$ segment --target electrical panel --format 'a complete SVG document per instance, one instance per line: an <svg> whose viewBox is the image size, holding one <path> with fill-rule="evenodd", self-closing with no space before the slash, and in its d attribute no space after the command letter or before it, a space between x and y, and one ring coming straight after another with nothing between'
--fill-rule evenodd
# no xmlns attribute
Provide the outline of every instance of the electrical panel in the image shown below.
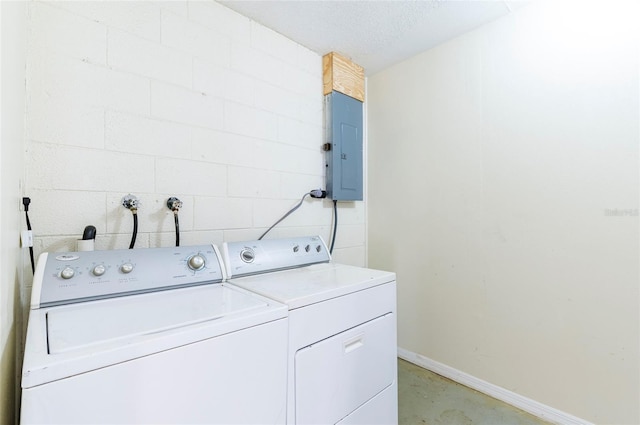
<svg viewBox="0 0 640 425"><path fill-rule="evenodd" d="M326 154L326 184L328 197L334 200L363 200L363 104L358 100L333 90L331 93L325 96L326 142L325 146Z"/></svg>

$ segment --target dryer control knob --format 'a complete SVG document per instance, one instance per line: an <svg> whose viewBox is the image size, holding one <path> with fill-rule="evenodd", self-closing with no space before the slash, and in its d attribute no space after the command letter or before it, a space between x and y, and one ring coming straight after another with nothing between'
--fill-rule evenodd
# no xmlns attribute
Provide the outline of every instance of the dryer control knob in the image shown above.
<svg viewBox="0 0 640 425"><path fill-rule="evenodd" d="M61 271L60 276L64 279L69 279L73 278L75 274L75 270L73 268L69 267L66 267Z"/></svg>
<svg viewBox="0 0 640 425"><path fill-rule="evenodd" d="M96 265L92 270L92 273L96 276L102 276L106 271L106 267L102 264L98 264L100 265Z"/></svg>
<svg viewBox="0 0 640 425"><path fill-rule="evenodd" d="M132 263L125 263L120 266L120 271L123 273L127 274L133 271L134 267Z"/></svg>
<svg viewBox="0 0 640 425"><path fill-rule="evenodd" d="M252 249L248 248L244 248L240 253L241 260L247 263L250 263L254 261L255 257L255 253Z"/></svg>
<svg viewBox="0 0 640 425"><path fill-rule="evenodd" d="M197 271L203 269L205 265L205 260L203 256L199 254L196 254L189 258L187 262L188 266L191 270Z"/></svg>

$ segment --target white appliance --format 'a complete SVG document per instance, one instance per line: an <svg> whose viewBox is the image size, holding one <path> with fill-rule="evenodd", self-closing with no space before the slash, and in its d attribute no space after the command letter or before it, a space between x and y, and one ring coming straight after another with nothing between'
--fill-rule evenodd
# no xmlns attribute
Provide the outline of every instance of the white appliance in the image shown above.
<svg viewBox="0 0 640 425"><path fill-rule="evenodd" d="M288 305L289 309L289 330L287 402L287 424L314 424L397 424L396 280L393 273L333 263L326 246L319 236L298 238L227 243L222 247L230 283Z"/></svg>
<svg viewBox="0 0 640 425"><path fill-rule="evenodd" d="M287 307L269 299L238 288L223 286L224 273L216 246L205 246L41 254L35 273L23 368L21 424L44 423L129 423L285 424L286 418Z"/></svg>

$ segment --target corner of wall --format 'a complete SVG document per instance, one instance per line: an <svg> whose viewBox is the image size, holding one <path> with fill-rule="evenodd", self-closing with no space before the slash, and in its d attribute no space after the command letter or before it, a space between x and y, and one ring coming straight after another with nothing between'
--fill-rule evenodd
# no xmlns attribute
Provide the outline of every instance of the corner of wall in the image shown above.
<svg viewBox="0 0 640 425"><path fill-rule="evenodd" d="M0 303L3 307L0 313L0 422L5 424L18 423L19 389L19 372L22 349L22 325L21 288L25 286L22 281L22 256L19 245L19 235L21 227L19 201L21 196L23 177L25 89L26 37L27 2L0 2L1 49L1 114L0 175L0 202L3 206L0 212Z"/></svg>

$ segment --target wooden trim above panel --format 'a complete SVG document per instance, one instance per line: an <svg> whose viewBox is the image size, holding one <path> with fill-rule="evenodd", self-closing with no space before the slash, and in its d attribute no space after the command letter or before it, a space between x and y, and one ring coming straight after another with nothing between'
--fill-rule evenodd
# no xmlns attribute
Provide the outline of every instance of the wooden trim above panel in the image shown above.
<svg viewBox="0 0 640 425"><path fill-rule="evenodd" d="M364 68L354 63L349 59L335 52L331 52L323 56L323 91L324 95L331 93L334 90L364 102Z"/></svg>

